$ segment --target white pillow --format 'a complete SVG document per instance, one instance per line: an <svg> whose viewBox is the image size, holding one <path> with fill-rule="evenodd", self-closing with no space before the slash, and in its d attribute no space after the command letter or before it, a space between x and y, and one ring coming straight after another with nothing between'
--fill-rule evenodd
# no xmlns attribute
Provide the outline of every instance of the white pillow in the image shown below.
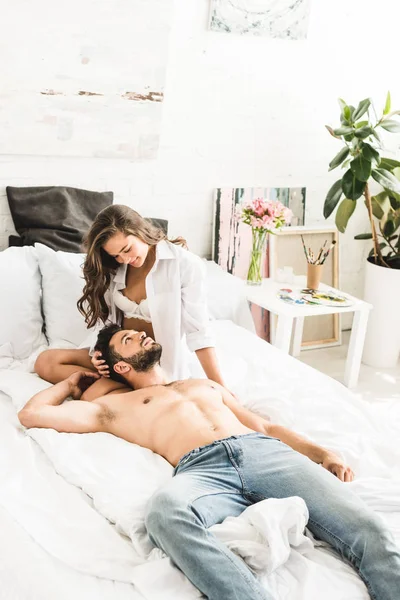
<svg viewBox="0 0 400 600"><path fill-rule="evenodd" d="M0 356L11 356L17 359L23 359L27 358L42 345L47 343L42 332L43 322L41 311L41 281L36 252L33 247L26 246L24 247L12 247L0 252Z"/></svg>
<svg viewBox="0 0 400 600"><path fill-rule="evenodd" d="M246 296L246 282L226 272L217 264L213 261L204 260L206 267L206 276L207 298L208 308L210 319L223 320L231 320L236 324L255 333L254 323Z"/></svg>
<svg viewBox="0 0 400 600"><path fill-rule="evenodd" d="M88 333L84 319L77 309L77 301L81 297L84 284L82 272L82 266L85 258L84 254L55 251L44 245L36 243L35 247L37 252L42 279L43 299L43 309L46 335L50 344L62 345L66 342L75 346L79 346L88 335Z"/></svg>

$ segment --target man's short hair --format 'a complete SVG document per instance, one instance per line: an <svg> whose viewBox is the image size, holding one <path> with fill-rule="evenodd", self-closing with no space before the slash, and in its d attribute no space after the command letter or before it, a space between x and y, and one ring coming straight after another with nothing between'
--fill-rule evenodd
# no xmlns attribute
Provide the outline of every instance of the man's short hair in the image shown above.
<svg viewBox="0 0 400 600"><path fill-rule="evenodd" d="M122 330L122 328L115 324L113 324L106 326L99 332L94 350L101 352L102 356L109 368L110 379L122 383L126 383L125 377L115 372L114 368L115 364L124 359L114 348L111 343L112 337L118 332Z"/></svg>

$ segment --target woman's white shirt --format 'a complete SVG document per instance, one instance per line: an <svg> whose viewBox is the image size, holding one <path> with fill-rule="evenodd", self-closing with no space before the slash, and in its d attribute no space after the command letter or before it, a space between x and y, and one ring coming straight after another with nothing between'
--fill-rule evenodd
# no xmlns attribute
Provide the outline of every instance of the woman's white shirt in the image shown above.
<svg viewBox="0 0 400 600"><path fill-rule="evenodd" d="M193 352L202 348L213 347L215 343L210 328L205 283L205 267L203 261L197 256L179 246L167 241L162 241L157 244L155 262L146 279L146 292L155 340L163 346L161 365L172 380L182 379L190 376L188 361L188 349ZM110 311L107 323L122 324L123 314L118 308L113 300L114 293L125 288L127 265L121 265L113 277L105 296ZM92 351L99 331L104 324L100 323L91 335Z"/></svg>

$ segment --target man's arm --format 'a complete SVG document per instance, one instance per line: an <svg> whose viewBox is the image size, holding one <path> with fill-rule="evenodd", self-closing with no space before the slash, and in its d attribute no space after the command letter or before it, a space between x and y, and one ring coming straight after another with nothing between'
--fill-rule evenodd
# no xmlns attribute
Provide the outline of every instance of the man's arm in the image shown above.
<svg viewBox="0 0 400 600"><path fill-rule="evenodd" d="M84 391L80 399L81 401L85 401L90 402L96 400L100 397L112 394L126 393L127 392L132 391L132 388L127 385L115 381L111 379L100 376L101 377L97 380Z"/></svg>
<svg viewBox="0 0 400 600"><path fill-rule="evenodd" d="M347 482L352 481L354 477L352 470L333 452L315 444L298 434L282 426L272 423L242 406L225 388L221 387L224 402L232 411L242 424L256 431L272 437L276 437L296 451L301 453L322 466L335 475L341 480Z"/></svg>
<svg viewBox="0 0 400 600"><path fill-rule="evenodd" d="M37 427L54 429L60 432L81 433L101 431L100 422L101 405L95 403L80 401L79 399L86 388L99 377L95 374L90 372L76 372L65 380L33 396L18 414L21 424L28 428ZM75 400L62 404L70 396Z"/></svg>

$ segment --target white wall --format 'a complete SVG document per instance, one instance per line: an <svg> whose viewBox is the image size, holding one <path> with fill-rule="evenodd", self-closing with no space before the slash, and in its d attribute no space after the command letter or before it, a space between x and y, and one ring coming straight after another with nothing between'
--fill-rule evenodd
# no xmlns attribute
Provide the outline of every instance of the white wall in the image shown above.
<svg viewBox="0 0 400 600"><path fill-rule="evenodd" d="M158 160L152 162L132 163L114 160L87 160L0 156L0 247L6 247L8 233L13 229L3 188L7 185L70 185L100 190L114 189L116 201L131 205L146 216L158 216L170 219L170 233L186 235L192 250L202 255L209 255L211 248L212 224L212 190L221 186L307 186L307 224L323 222L322 209L325 194L338 175L327 172L327 165L341 145L325 131L324 123L338 124L337 96L353 104L370 95L381 105L389 88L396 108L400 108L400 79L397 74L398 36L400 9L396 0L331 0L314 0L308 41L290 42L209 32L207 28L209 0L175 0L174 20L171 34L161 143ZM368 243L352 241L353 234L368 230L366 211L360 202L347 234L341 237L342 263L341 271L342 289L361 294L363 279L363 259L369 248ZM389 134L392 149L396 152L400 138Z"/></svg>

